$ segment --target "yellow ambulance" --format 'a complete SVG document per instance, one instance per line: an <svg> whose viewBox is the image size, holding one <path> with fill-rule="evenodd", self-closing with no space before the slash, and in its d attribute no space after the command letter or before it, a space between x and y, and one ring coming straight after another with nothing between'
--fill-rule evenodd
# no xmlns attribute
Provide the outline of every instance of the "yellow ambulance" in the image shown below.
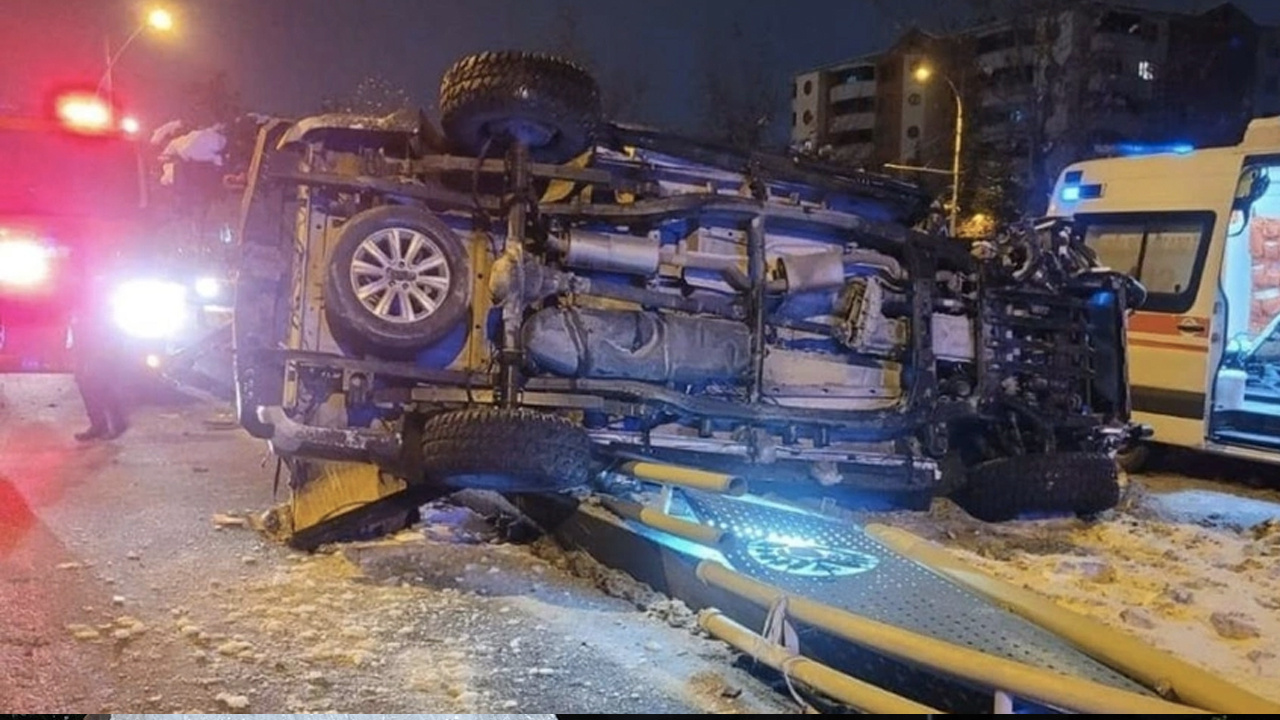
<svg viewBox="0 0 1280 720"><path fill-rule="evenodd" d="M1202 149L1174 145L1160 148L1117 147L1122 156L1076 163L1065 169L1056 182L1048 214L1072 219L1104 265L1133 274L1150 293L1128 325L1133 418L1154 428L1152 442L1280 463L1280 118L1254 119L1238 146ZM1122 453L1122 464L1136 470L1152 447L1142 446Z"/></svg>

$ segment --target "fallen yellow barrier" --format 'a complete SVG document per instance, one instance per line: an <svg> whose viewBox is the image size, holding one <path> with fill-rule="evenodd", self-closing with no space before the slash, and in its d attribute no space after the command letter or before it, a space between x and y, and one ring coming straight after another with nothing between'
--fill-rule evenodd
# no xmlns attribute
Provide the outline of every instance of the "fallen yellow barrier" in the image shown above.
<svg viewBox="0 0 1280 720"><path fill-rule="evenodd" d="M1204 710L1126 691L1118 688L990 655L880 622L797 595L789 595L775 587L740 574L719 563L703 560L697 567L697 575L703 582L747 600L763 608L772 607L785 597L789 616L855 644L921 667L993 690L1068 711L1101 714L1209 714Z"/></svg>
<svg viewBox="0 0 1280 720"><path fill-rule="evenodd" d="M1181 701L1213 712L1248 714L1280 714L1280 704L1259 697L1215 675L1083 615L1064 608L1037 594L992 577L954 557L943 548L904 530L873 524L865 528L866 533L888 547L986 598L1001 607L1057 634L1088 655L1163 694L1171 694Z"/></svg>
<svg viewBox="0 0 1280 720"><path fill-rule="evenodd" d="M897 695L874 685L844 674L808 658L790 654L785 648L764 638L712 608L699 612L699 625L710 634L770 667L838 701L867 714L944 714L938 710Z"/></svg>

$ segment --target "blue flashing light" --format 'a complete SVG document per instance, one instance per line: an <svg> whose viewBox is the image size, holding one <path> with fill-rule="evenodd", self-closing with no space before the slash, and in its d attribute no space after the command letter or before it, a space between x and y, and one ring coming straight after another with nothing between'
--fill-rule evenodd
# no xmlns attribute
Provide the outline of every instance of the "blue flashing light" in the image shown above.
<svg viewBox="0 0 1280 720"><path fill-rule="evenodd" d="M1195 149L1194 145L1186 143L1147 144L1125 143L1114 146L1117 153L1123 156L1137 156L1159 154L1176 154L1183 155L1192 153Z"/></svg>
<svg viewBox="0 0 1280 720"><path fill-rule="evenodd" d="M1091 296L1088 302L1091 307L1104 308L1109 307L1115 304L1116 300L1116 294L1110 291L1100 291Z"/></svg>
<svg viewBox="0 0 1280 720"><path fill-rule="evenodd" d="M1080 198L1080 186L1076 185L1067 185L1062 188L1061 193L1061 197L1064 202L1077 202Z"/></svg>

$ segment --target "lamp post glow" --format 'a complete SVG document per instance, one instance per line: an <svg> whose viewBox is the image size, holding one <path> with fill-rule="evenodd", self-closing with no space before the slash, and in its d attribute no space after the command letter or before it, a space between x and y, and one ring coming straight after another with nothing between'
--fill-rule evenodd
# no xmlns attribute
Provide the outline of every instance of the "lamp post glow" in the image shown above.
<svg viewBox="0 0 1280 720"><path fill-rule="evenodd" d="M952 183L951 204L949 220L949 231L952 238L957 237L958 229L958 195L960 180L960 170L963 128L963 104L961 95L956 86L949 77L943 76L944 80L953 93L956 105L956 118L954 132L954 144L952 168ZM913 72L913 76L919 83L927 83L932 79L934 72L932 68L926 64L920 64Z"/></svg>
<svg viewBox="0 0 1280 720"><path fill-rule="evenodd" d="M153 29L163 32L171 30L174 24L172 14L168 11L162 8L157 8L150 11L147 16L147 25Z"/></svg>
<svg viewBox="0 0 1280 720"><path fill-rule="evenodd" d="M103 75L98 84L97 92L101 95L105 87L106 95L109 100L113 98L114 89L113 80L113 70L115 65L124 53L141 34L148 29L159 32L167 32L172 30L174 26L174 17L168 10L161 8L154 8L148 12L143 21L117 50L112 52L110 38L106 38L106 52L107 64Z"/></svg>

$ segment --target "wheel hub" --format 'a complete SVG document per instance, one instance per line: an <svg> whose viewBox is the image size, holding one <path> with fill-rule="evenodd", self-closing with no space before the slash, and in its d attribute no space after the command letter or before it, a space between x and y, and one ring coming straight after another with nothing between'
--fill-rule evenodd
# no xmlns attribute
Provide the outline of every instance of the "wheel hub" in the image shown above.
<svg viewBox="0 0 1280 720"><path fill-rule="evenodd" d="M488 130L492 135L500 137L504 136L529 147L544 147L552 141L556 134L556 130L544 124L524 118L508 118L488 123Z"/></svg>
<svg viewBox="0 0 1280 720"><path fill-rule="evenodd" d="M437 312L451 288L450 270L444 254L438 243L423 233L410 228L390 228L370 234L357 247L353 255L350 271L351 286L363 308L381 320L398 324L414 323L424 320Z"/></svg>
<svg viewBox="0 0 1280 720"><path fill-rule="evenodd" d="M415 272L406 268L397 267L388 269L385 276L393 283L409 282L414 280L418 276Z"/></svg>

